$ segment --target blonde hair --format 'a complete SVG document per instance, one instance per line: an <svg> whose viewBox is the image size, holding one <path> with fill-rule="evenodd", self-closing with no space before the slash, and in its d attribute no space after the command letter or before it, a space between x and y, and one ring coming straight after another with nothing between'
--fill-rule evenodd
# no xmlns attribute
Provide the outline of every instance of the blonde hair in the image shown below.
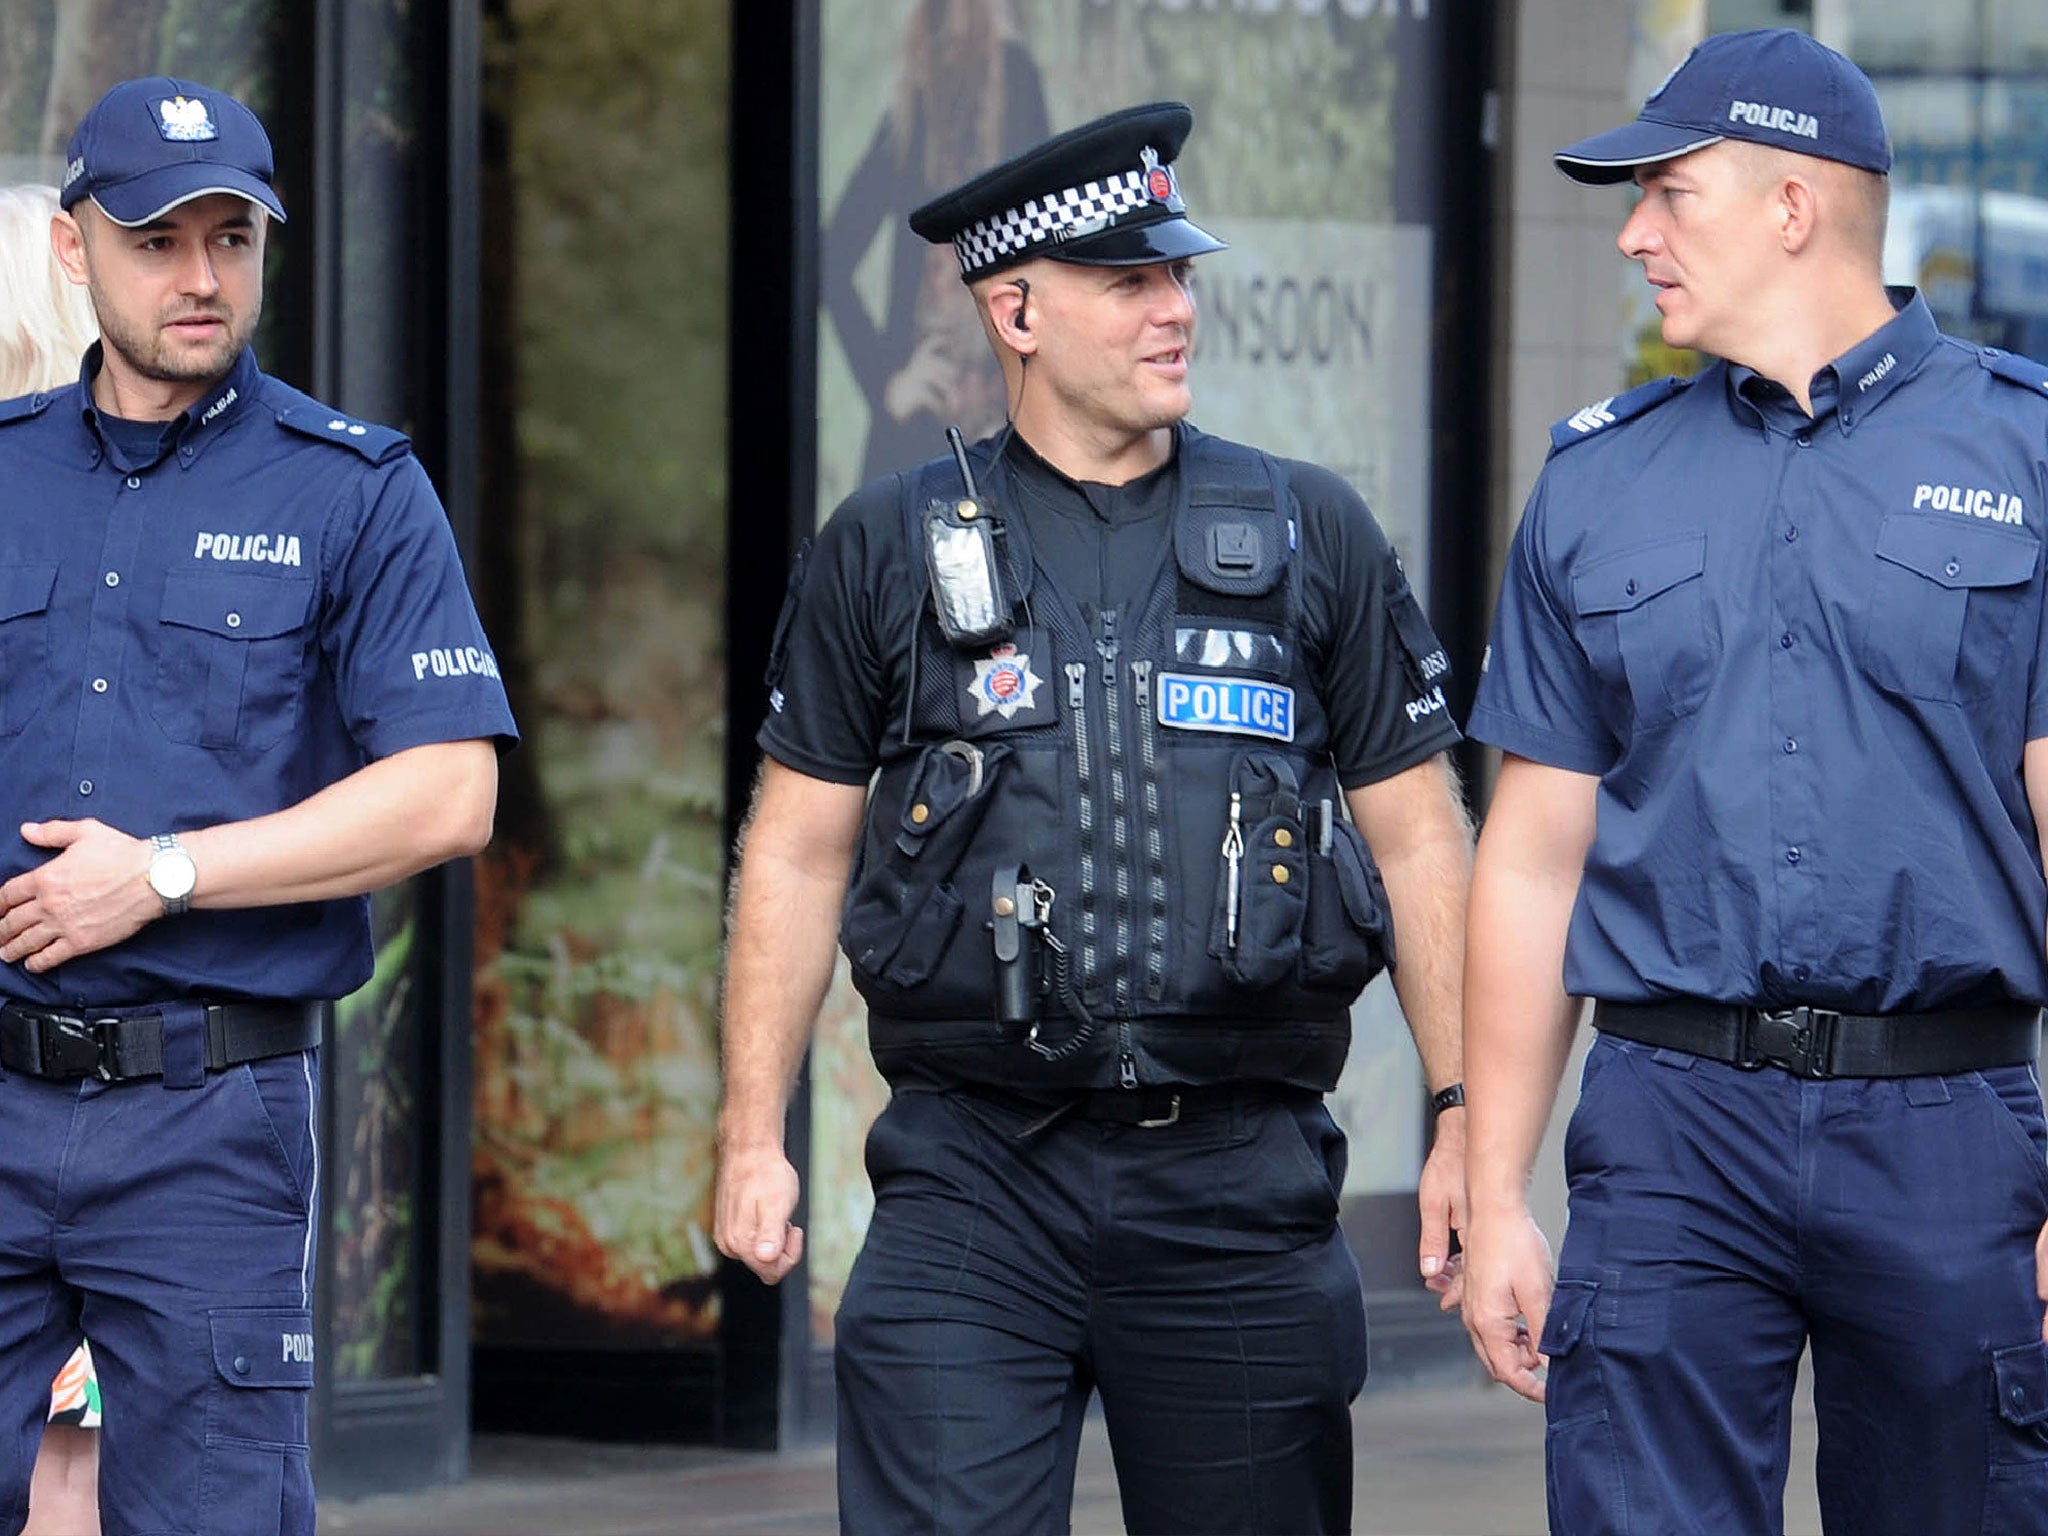
<svg viewBox="0 0 2048 1536"><path fill-rule="evenodd" d="M50 225L59 207L57 191L42 184L0 187L0 400L59 387L76 379L83 354L97 337L97 325L86 289L69 281L58 266L51 247Z"/></svg>

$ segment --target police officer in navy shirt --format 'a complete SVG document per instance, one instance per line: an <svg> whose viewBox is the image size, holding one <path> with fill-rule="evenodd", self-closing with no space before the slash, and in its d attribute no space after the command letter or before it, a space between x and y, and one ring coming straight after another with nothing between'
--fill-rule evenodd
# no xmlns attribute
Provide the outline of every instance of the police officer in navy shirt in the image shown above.
<svg viewBox="0 0 2048 1536"><path fill-rule="evenodd" d="M1694 381L1665 380L1581 410L1560 425L1512 548L1471 730L1507 753L1478 850L1465 1005L1471 1124L1466 1323L1494 1376L1548 1405L1551 1521L1562 1532L1780 1531L1795 1367L1812 1351L1823 1523L1849 1533L2048 1532L2048 1147L2035 1062L2047 974L2042 846L2048 817L2048 646L2041 539L2048 508L2048 367L1939 335L1922 298L1880 282L1890 151L1874 91L1853 64L1795 31L1719 35L1700 45L1633 123L1560 152L1566 175L1642 189L1619 243L1654 287L1665 340L1715 359ZM1583 996L1598 1031L1565 1145L1571 1214L1556 1275L1523 1196Z"/></svg>
<svg viewBox="0 0 2048 1536"><path fill-rule="evenodd" d="M1345 1148L1322 1103L1344 1060L1352 999L1399 942L1396 980L1431 1086L1458 1098L1456 1024L1468 831L1442 751L1458 738L1442 707L1443 656L1380 530L1352 490L1332 474L1205 435L1188 426L1192 259L1221 247L1187 218L1172 167L1192 120L1185 106L1162 104L1124 110L1049 140L913 213L916 233L951 245L1007 379L1014 431L862 488L837 510L796 575L774 662L763 771L742 859L729 955L717 1229L720 1248L774 1282L800 1259L796 1175L783 1154L784 1108L842 939L869 1010L871 1048L894 1093L867 1144L876 1210L837 1319L840 1518L849 1532L1066 1531L1082 1409L1100 1391L1132 1531L1295 1533L1349 1528L1349 1407L1366 1367L1359 1276L1336 1221ZM1421 1182L1423 1272L1449 1292L1448 1227L1463 1220L1456 1108L1448 1110Z"/></svg>
<svg viewBox="0 0 2048 1536"><path fill-rule="evenodd" d="M515 733L438 498L399 433L334 412L259 372L251 354L268 225L283 218L264 129L238 101L191 83L149 78L115 86L74 135L53 241L66 275L89 288L101 333L74 386L0 404L0 784L15 842L0 851L0 1301L0 1430L31 1448L47 1406L48 1380L84 1327L107 1393L100 1495L105 1529L247 1536L314 1529L305 1422L314 1355L311 1305L317 1048L322 1004L363 984L373 968L366 893L487 842L495 803L497 746ZM0 1457L0 1530L21 1528L31 1456Z"/></svg>

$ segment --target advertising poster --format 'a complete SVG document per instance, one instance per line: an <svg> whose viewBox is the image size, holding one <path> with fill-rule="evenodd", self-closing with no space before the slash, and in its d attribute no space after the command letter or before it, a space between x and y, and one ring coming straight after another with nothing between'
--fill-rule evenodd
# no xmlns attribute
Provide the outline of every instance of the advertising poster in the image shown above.
<svg viewBox="0 0 2048 1536"><path fill-rule="evenodd" d="M1198 263L1193 422L1205 429L1328 466L1357 485L1425 592L1433 276L1430 226L1396 218L1396 165L1427 114L1408 109L1401 60L1431 16L1427 0L822 0L818 517L866 479L943 452L943 426L956 421L971 441L1002 423L1002 387L950 250L926 246L907 230L909 209L1015 150L1115 107L1171 97L1193 106L1197 126L1177 168L1192 216L1232 246ZM810 1253L814 1333L822 1342L873 1206L861 1159L862 1136L887 1094L868 1062L863 1010L842 975L813 1051ZM1353 1141L1349 1196L1412 1188L1421 1153L1420 1075L1391 989L1383 979L1357 1005L1351 1064L1333 1107Z"/></svg>
<svg viewBox="0 0 2048 1536"><path fill-rule="evenodd" d="M725 389L728 16L725 8L650 0L519 0L500 9L488 37L487 107L506 137L508 236L486 252L488 434L479 589L524 740L503 762L496 841L477 869L473 1296L476 1342L491 1347L635 1351L708 1345L717 1322L711 1208L718 1081L717 1009L725 845Z"/></svg>

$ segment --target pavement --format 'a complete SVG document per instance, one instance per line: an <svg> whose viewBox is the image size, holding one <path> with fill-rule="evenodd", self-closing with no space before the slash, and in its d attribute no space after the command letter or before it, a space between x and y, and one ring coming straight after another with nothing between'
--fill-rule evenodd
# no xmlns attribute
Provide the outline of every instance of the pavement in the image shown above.
<svg viewBox="0 0 2048 1536"><path fill-rule="evenodd" d="M833 1454L828 1444L766 1454L677 1446L621 1446L493 1434L476 1437L469 1483L428 1493L321 1502L323 1536L810 1536L836 1531ZM1356 1482L1354 1529L1358 1536L1540 1536L1545 1529L1542 1413L1503 1389L1477 1383L1466 1386L1392 1387L1366 1393L1355 1407ZM1072 1530L1079 1536L1106 1536L1123 1530L1102 1423L1097 1418L1086 1427L1077 1480ZM1786 1536L1820 1536L1812 1473L1815 1438L1809 1395L1803 1385L1794 1424L1791 1484L1786 1499Z"/></svg>

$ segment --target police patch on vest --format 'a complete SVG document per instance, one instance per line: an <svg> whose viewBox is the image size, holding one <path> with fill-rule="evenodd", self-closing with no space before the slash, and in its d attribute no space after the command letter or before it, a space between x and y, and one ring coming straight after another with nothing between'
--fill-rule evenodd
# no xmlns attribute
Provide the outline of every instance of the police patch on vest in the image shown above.
<svg viewBox="0 0 2048 1536"><path fill-rule="evenodd" d="M994 713L1006 720L1013 719L1020 709L1028 711L1035 708L1037 690L1044 681L1031 670L1030 656L1010 643L995 646L988 657L973 661L974 675L967 691L975 706L977 718Z"/></svg>
<svg viewBox="0 0 2048 1536"><path fill-rule="evenodd" d="M1251 679L1162 672L1158 678L1157 715L1160 724L1181 729L1249 735L1287 743L1295 738L1294 690L1290 687Z"/></svg>

